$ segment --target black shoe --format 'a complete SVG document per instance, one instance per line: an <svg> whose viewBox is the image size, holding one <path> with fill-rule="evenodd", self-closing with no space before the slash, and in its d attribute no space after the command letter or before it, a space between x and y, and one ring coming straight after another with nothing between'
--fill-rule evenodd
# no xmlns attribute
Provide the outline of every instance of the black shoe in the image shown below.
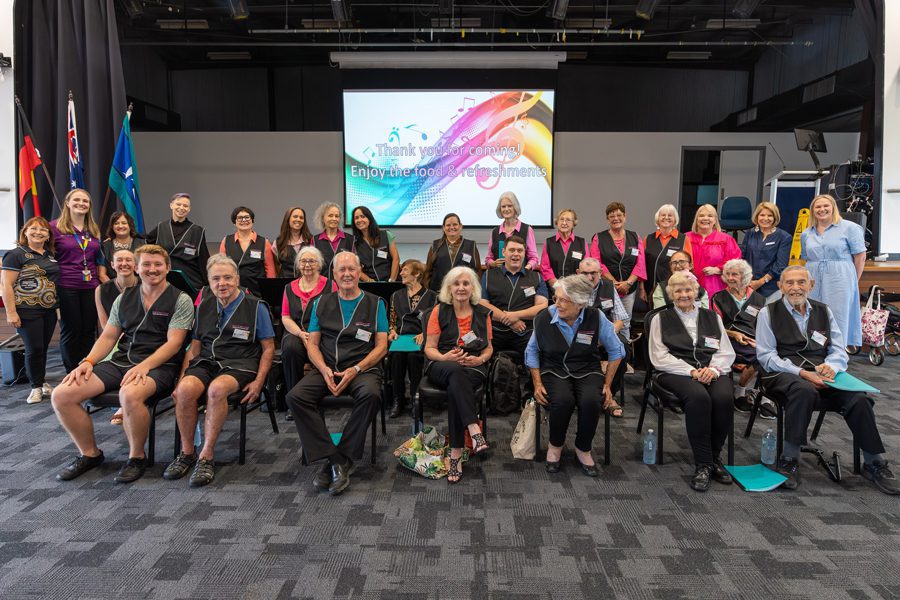
<svg viewBox="0 0 900 600"><path fill-rule="evenodd" d="M712 466L710 465L698 465L690 482L690 487L696 491L700 492L704 492L708 490L710 486Z"/></svg>
<svg viewBox="0 0 900 600"><path fill-rule="evenodd" d="M561 469L561 462L562 461L558 460L554 462L548 460L545 464L545 468L546 472L552 474L559 473Z"/></svg>
<svg viewBox="0 0 900 600"><path fill-rule="evenodd" d="M800 483L799 460L794 458L783 457L778 460L776 471L788 478L781 487L790 491L795 490L799 487Z"/></svg>
<svg viewBox="0 0 900 600"><path fill-rule="evenodd" d="M196 452L188 455L182 451L167 467L163 474L163 478L167 480L177 480L183 478L193 467L197 460Z"/></svg>
<svg viewBox="0 0 900 600"><path fill-rule="evenodd" d="M777 408L774 402L768 398L762 398L760 401L760 406L758 414L761 418L768 420L772 420L776 418L777 414Z"/></svg>
<svg viewBox="0 0 900 600"><path fill-rule="evenodd" d="M599 471L596 466L596 464L591 465L587 465L581 462L576 454L575 460L581 471L585 476L594 478L599 476Z"/></svg>
<svg viewBox="0 0 900 600"><path fill-rule="evenodd" d="M117 483L130 483L140 478L144 475L146 468L146 462L143 457L139 458L130 457L120 469L114 478Z"/></svg>
<svg viewBox="0 0 900 600"><path fill-rule="evenodd" d="M77 456L73 461L56 474L56 479L60 481L70 481L80 476L86 472L98 466L104 462L104 456L102 452L97 457L89 457L82 455Z"/></svg>
<svg viewBox="0 0 900 600"><path fill-rule="evenodd" d="M189 487L202 487L207 485L213 481L215 473L213 460L199 459L196 464L189 480Z"/></svg>
<svg viewBox="0 0 900 600"><path fill-rule="evenodd" d="M293 414L289 409L284 420L288 422L293 422L294 418Z"/></svg>
<svg viewBox="0 0 900 600"><path fill-rule="evenodd" d="M728 485L733 483L733 478L720 460L716 459L715 463L710 468L710 476L715 481L722 484Z"/></svg>
<svg viewBox="0 0 900 600"><path fill-rule="evenodd" d="M331 464L326 462L322 469L316 477L313 482L314 487L319 490L327 491L331 483L332 478L331 473Z"/></svg>
<svg viewBox="0 0 900 600"><path fill-rule="evenodd" d="M392 404L390 410L389 417L392 419L399 417L402 412L404 404L403 399L395 399Z"/></svg>
<svg viewBox="0 0 900 600"><path fill-rule="evenodd" d="M347 464L331 464L331 483L328 489L329 493L333 496L339 495L349 487L350 483L350 479L349 478L352 467L352 461Z"/></svg>
<svg viewBox="0 0 900 600"><path fill-rule="evenodd" d="M890 495L896 495L900 494L900 488L897 487L897 481L891 470L889 469L887 461L878 461L871 464L867 463L863 465L862 474L865 478L871 481L882 493Z"/></svg>
<svg viewBox="0 0 900 600"><path fill-rule="evenodd" d="M735 399L734 402L734 406L735 410L741 413L749 413L752 407L752 405L747 396L742 396Z"/></svg>

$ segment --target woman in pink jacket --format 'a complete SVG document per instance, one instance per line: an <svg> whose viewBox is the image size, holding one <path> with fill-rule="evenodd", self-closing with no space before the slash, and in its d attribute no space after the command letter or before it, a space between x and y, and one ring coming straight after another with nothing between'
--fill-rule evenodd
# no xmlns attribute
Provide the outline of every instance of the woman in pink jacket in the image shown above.
<svg viewBox="0 0 900 600"><path fill-rule="evenodd" d="M729 260L741 258L741 251L735 240L727 234L722 232L715 207L711 205L703 205L698 209L693 222L692 231L686 234L693 250L694 266L694 271L699 283L707 292L710 298L716 293L726 287L721 277L724 264Z"/></svg>

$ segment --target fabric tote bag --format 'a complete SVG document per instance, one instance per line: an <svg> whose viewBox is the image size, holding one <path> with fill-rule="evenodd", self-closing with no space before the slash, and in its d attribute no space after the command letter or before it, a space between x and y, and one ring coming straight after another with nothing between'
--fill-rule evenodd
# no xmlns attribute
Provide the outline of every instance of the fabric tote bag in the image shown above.
<svg viewBox="0 0 900 600"><path fill-rule="evenodd" d="M862 332L862 338L863 344L872 347L879 347L884 345L886 327L889 315L889 310L881 308L881 292L878 286L873 285L870 290L867 302L861 314ZM877 303L873 308L873 301L877 293L878 298Z"/></svg>
<svg viewBox="0 0 900 600"><path fill-rule="evenodd" d="M536 413L535 401L531 398L522 410L521 415L511 439L510 445L513 457L517 459L530 460L535 459Z"/></svg>

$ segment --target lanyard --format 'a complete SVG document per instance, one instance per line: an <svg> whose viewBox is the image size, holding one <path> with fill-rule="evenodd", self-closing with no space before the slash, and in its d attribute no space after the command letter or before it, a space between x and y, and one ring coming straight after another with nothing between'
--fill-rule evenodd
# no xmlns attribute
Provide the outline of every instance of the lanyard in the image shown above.
<svg viewBox="0 0 900 600"><path fill-rule="evenodd" d="M83 266L82 275L83 281L91 281L91 272L87 264L86 255L86 251L91 239L90 232L80 232L81 236L79 238L79 232L75 231L73 235L79 248L81 249L83 262Z"/></svg>

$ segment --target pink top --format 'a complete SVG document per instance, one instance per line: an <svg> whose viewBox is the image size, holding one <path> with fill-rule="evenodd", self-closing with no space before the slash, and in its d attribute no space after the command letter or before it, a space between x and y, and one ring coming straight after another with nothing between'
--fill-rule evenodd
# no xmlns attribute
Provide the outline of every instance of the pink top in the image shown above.
<svg viewBox="0 0 900 600"><path fill-rule="evenodd" d="M540 260L537 253L533 226L529 228L526 241L525 263L523 267L530 265L532 269L537 269L540 264ZM488 253L485 259L485 264L489 266L497 257L493 256L492 247L493 249L493 229L488 240ZM514 232L518 234L521 228L522 222L518 218L512 232L506 232L504 226L505 221L501 221L499 228L508 235Z"/></svg>
<svg viewBox="0 0 900 600"><path fill-rule="evenodd" d="M632 272L639 280L647 280L644 247L644 241L638 235L638 244L639 252L635 266ZM598 236L594 235L591 242L590 256L597 259L601 264L601 274L605 275L609 270L603 262L599 248ZM623 239L613 240L616 247L620 253L624 253L626 239L623 235Z"/></svg>
<svg viewBox="0 0 900 600"><path fill-rule="evenodd" d="M324 276L320 276L318 282L314 289L308 292L304 292L300 286L300 277L290 283L292 292L301 300L301 307L305 310L306 306L310 299L318 294L324 289L328 279ZM286 291L283 295L282 306L282 316L290 316L288 297ZM337 284L332 280L332 292L337 291Z"/></svg>
<svg viewBox="0 0 900 600"><path fill-rule="evenodd" d="M557 278L551 267L545 241L542 249L540 266L542 279L546 282ZM566 255L575 236L574 233L570 233L568 239L563 239L558 231L554 237L561 245L563 254ZM590 256L587 249L587 242L585 242L585 247L583 257Z"/></svg>
<svg viewBox="0 0 900 600"><path fill-rule="evenodd" d="M741 257L741 251L735 240L728 234L714 230L704 238L699 234L692 231L685 234L691 244L693 252L694 271L699 283L707 292L710 298L717 292L726 288L726 284L722 280L720 274L707 275L702 271L706 267L715 267L721 270L727 261Z"/></svg>
<svg viewBox="0 0 900 600"><path fill-rule="evenodd" d="M346 236L345 232L339 229L334 239L328 238L327 233L323 231L315 238L317 239L326 240L330 242L333 251L337 252L338 245Z"/></svg>

